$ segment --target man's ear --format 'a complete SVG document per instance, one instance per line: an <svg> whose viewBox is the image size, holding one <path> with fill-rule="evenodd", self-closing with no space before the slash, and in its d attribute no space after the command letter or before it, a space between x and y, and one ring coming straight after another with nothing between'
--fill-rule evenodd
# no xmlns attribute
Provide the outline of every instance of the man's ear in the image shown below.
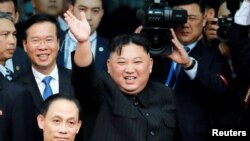
<svg viewBox="0 0 250 141"><path fill-rule="evenodd" d="M82 121L80 119L77 126L77 130L76 133L79 133L80 128L82 125Z"/></svg>
<svg viewBox="0 0 250 141"><path fill-rule="evenodd" d="M107 60L107 65L108 73L110 73L110 59Z"/></svg>
<svg viewBox="0 0 250 141"><path fill-rule="evenodd" d="M214 18L215 16L215 9L213 8L209 8L206 12L205 16L206 14L205 18L209 19L210 18Z"/></svg>
<svg viewBox="0 0 250 141"><path fill-rule="evenodd" d="M150 59L149 72L150 74L152 72L153 66L153 59L151 57Z"/></svg>
<svg viewBox="0 0 250 141"><path fill-rule="evenodd" d="M15 13L15 17L14 22L17 23L19 19L19 12L17 10Z"/></svg>
<svg viewBox="0 0 250 141"><path fill-rule="evenodd" d="M27 53L27 41L25 40L23 40L23 47L25 52Z"/></svg>
<svg viewBox="0 0 250 141"><path fill-rule="evenodd" d="M44 121L45 119L43 115L39 114L37 117L37 122L40 129L44 129Z"/></svg>

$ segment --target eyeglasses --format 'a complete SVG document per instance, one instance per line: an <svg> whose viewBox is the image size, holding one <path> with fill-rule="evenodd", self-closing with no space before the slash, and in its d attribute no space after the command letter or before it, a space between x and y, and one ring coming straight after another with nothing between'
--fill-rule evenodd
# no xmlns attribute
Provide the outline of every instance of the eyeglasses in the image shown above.
<svg viewBox="0 0 250 141"><path fill-rule="evenodd" d="M35 47L36 47L42 44L42 43L47 46L50 46L54 44L56 40L54 37L48 37L44 39L37 38L33 38L30 40L30 44Z"/></svg>

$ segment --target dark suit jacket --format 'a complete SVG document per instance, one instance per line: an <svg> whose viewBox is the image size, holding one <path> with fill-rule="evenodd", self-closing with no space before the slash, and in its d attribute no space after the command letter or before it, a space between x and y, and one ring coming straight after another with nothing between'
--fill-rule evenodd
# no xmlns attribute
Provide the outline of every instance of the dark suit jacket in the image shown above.
<svg viewBox="0 0 250 141"><path fill-rule="evenodd" d="M36 115L36 116L39 114L41 106L42 106L43 100L33 74L31 69L22 76L16 80L16 82L21 84L22 85L26 88L28 89L28 90L32 95L35 106L34 107ZM58 67L59 75L59 93L62 94L73 96L74 96L74 93L73 88L71 85L71 71L63 68ZM37 129L40 133L40 130L37 126ZM42 136L41 134L39 138L43 137Z"/></svg>
<svg viewBox="0 0 250 141"><path fill-rule="evenodd" d="M248 35L249 33L250 26L244 26L236 24L233 24L232 28L231 29L231 35L229 40L229 44L232 59L233 67L238 77L240 77L243 81L247 81L249 85L250 83L250 44L250 40Z"/></svg>
<svg viewBox="0 0 250 141"><path fill-rule="evenodd" d="M27 55L24 51L24 49L20 47L16 47L16 50L12 58L13 66L14 73L13 74L13 79L15 79L22 75L23 73L27 72L31 65L31 64Z"/></svg>
<svg viewBox="0 0 250 141"><path fill-rule="evenodd" d="M93 63L91 65L85 68L80 68L73 65L72 79L72 83L74 87L76 97L80 102L82 106L84 115L84 124L83 128L89 133L85 139L87 141L91 137L90 141L144 141L149 140L164 141L173 141L176 127L175 104L173 92L167 87L159 83L149 82L148 83L144 90L134 97L121 92L108 74L104 72L98 75L95 71Z"/></svg>
<svg viewBox="0 0 250 141"><path fill-rule="evenodd" d="M36 125L35 115L34 110L34 103L32 97L28 91L26 90L21 86L14 84L14 83L7 80L1 75L0 76L0 141L34 141L35 139L34 133Z"/></svg>
<svg viewBox="0 0 250 141"><path fill-rule="evenodd" d="M236 74L237 74L237 77L232 85L232 89L233 95L232 94L233 99L230 105L233 105L231 109L237 116L237 126L240 126L240 129L245 128L250 129L250 105L245 103L244 100L246 96L247 91L250 85L250 40L248 35L249 33L250 26L244 26L236 24L233 24L231 30L230 38L228 43L230 50L232 60L233 68L234 69Z"/></svg>
<svg viewBox="0 0 250 141"><path fill-rule="evenodd" d="M216 99L221 96L226 90L227 86L225 82L221 79L219 75L223 76L228 82L230 79L230 68L225 58L219 52L218 48L208 48L204 43L201 39L189 54L198 61L198 67L196 76L194 80L191 80L187 74L181 68L176 84L175 91L177 106L177 112L178 120L180 124L180 129L182 136L183 140L190 141L192 140L197 141L202 141L207 140L211 133L209 127L213 119L212 117L213 113L216 109ZM154 74L154 73L158 72L153 69L152 76L158 76L153 79L160 78L158 81L165 83L169 70L162 70L164 75L159 77L160 73ZM166 63L171 62L172 61L165 61L166 66L162 67L159 65L164 65L164 62L162 58L160 63L156 63L158 64L157 68L167 69L170 65Z"/></svg>
<svg viewBox="0 0 250 141"><path fill-rule="evenodd" d="M107 70L107 66L106 64L109 57L108 40L100 36L97 36L96 55L95 53L95 66L97 70L105 71ZM64 34L61 35L60 48L59 53L58 51L57 63L59 66L64 67L64 55L65 41L65 37L68 32L68 30L62 33Z"/></svg>

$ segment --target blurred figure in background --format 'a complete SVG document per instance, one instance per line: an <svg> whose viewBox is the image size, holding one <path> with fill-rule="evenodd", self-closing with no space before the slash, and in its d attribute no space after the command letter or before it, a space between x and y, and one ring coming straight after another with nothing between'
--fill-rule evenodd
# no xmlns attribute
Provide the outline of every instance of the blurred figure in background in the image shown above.
<svg viewBox="0 0 250 141"><path fill-rule="evenodd" d="M100 36L96 31L101 21L104 14L103 4L103 0L74 0L72 4L73 4L73 8L72 12L79 20L80 16L80 12L85 12L86 17L91 28L91 33L90 39L92 48L92 52L94 57L95 66L98 70L105 71L107 70L106 63L107 60L109 55L108 46L108 40ZM57 60L57 61L59 65L69 69L72 69L71 58L71 54L76 48L77 41L69 30L68 29L66 33L65 31L61 38L62 39L59 54Z"/></svg>
<svg viewBox="0 0 250 141"><path fill-rule="evenodd" d="M9 75L8 79L10 80L15 79L21 75L29 69L30 63L28 58L26 54L23 49L23 48L16 46L17 38L15 41L11 43L9 43L15 46L15 49L12 55L13 56L9 58L5 58L7 59L4 64L3 66L8 70L8 75ZM17 4L15 0L0 0L0 12L3 12L9 15L13 18L13 24L14 26L19 19L19 13L17 10ZM6 74L4 68L0 68L1 72L5 75ZM3 40L4 42L8 42L10 40ZM15 38L16 38L16 29L15 30ZM3 49L4 48L4 44L2 44ZM8 45L7 43L6 45Z"/></svg>

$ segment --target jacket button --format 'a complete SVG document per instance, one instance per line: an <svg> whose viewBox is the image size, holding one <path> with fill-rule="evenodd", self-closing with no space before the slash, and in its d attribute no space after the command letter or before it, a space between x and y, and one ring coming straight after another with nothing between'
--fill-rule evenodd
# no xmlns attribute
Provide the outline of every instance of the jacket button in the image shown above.
<svg viewBox="0 0 250 141"><path fill-rule="evenodd" d="M154 136L155 134L155 132L151 131L150 130L150 135Z"/></svg>

